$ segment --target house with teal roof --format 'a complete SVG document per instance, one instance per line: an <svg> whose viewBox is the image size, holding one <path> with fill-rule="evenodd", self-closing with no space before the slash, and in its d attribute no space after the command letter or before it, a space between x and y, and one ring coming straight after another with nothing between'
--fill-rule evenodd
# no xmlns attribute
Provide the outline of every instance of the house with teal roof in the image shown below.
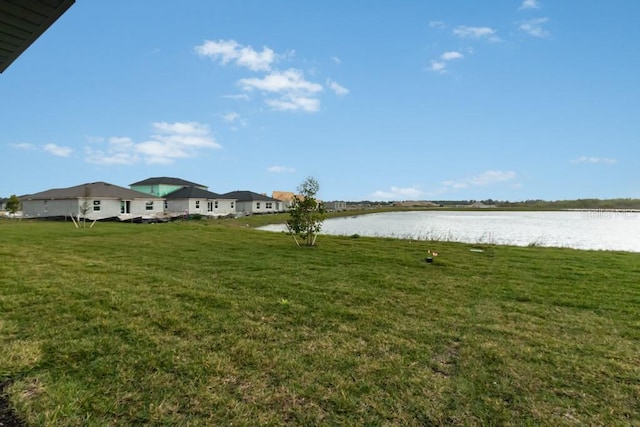
<svg viewBox="0 0 640 427"><path fill-rule="evenodd" d="M207 186L178 178L170 177L152 177L129 185L132 190L138 191L159 197L163 197L170 193L177 191L185 187L192 187L204 190L208 190Z"/></svg>

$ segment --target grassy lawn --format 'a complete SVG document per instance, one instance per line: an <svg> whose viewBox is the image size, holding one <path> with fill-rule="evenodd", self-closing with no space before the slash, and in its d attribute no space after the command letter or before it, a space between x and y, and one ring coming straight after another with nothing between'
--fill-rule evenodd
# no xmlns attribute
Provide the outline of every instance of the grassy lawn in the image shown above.
<svg viewBox="0 0 640 427"><path fill-rule="evenodd" d="M297 248L289 235L254 230L254 218L147 225L100 223L91 229L75 229L72 224L0 220L0 380L16 413L29 425L377 425L640 425L640 254L421 242L403 240L320 236L317 248ZM440 251L433 265L423 262L427 249Z"/></svg>

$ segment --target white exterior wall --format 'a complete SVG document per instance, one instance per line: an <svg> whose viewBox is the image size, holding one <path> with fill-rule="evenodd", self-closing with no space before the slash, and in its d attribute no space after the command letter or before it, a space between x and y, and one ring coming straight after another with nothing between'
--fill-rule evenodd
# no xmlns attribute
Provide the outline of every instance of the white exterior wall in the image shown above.
<svg viewBox="0 0 640 427"><path fill-rule="evenodd" d="M99 219L110 218L118 216L121 214L121 209L120 200L108 199L88 199L89 210L87 213L87 218L92 220L95 219ZM93 203L95 200L100 202L100 211L94 211L94 207ZM83 200L79 203L83 204Z"/></svg>
<svg viewBox="0 0 640 427"><path fill-rule="evenodd" d="M239 212L245 212L254 214L267 213L273 213L278 212L279 207L277 201L264 201L238 201L236 210ZM267 203L271 203L271 208L267 208Z"/></svg>
<svg viewBox="0 0 640 427"><path fill-rule="evenodd" d="M78 199L66 199L62 200L22 200L22 206L24 217L33 218L58 217L63 216L78 215L79 209Z"/></svg>
<svg viewBox="0 0 640 427"><path fill-rule="evenodd" d="M179 213L184 214L185 210L189 210L189 201L186 199L167 199L167 209L164 210L171 213Z"/></svg>
<svg viewBox="0 0 640 427"><path fill-rule="evenodd" d="M207 216L218 216L232 214L236 212L236 204L235 200L225 199L175 199L173 200L169 199L167 205L168 206L167 211L175 213L185 213L185 209L190 214L197 214ZM213 206L211 211L208 210L208 203L211 202ZM199 208L196 208L196 202L199 201ZM218 206L216 209L215 204L217 200Z"/></svg>
<svg viewBox="0 0 640 427"><path fill-rule="evenodd" d="M287 212L290 208L292 204L292 202L290 201L285 201L279 200L277 203L277 210L280 212Z"/></svg>
<svg viewBox="0 0 640 427"><path fill-rule="evenodd" d="M193 214L206 215L207 213L207 199L189 199L189 214ZM197 205L198 207L195 206Z"/></svg>
<svg viewBox="0 0 640 427"><path fill-rule="evenodd" d="M252 202L250 201L237 201L236 206L236 212L241 212L252 213Z"/></svg>
<svg viewBox="0 0 640 427"><path fill-rule="evenodd" d="M131 215L136 216L153 215L164 212L163 200L159 199L136 199L131 201ZM146 209L147 202L153 203L153 207L150 211ZM118 216L120 213L120 200L117 201L118 211Z"/></svg>
<svg viewBox="0 0 640 427"><path fill-rule="evenodd" d="M85 203L85 199L67 199L57 200L24 200L22 203L25 217L40 218L70 216L72 213L75 217L82 216L81 209ZM92 199L90 198L86 200L88 210L85 217L90 220L110 218L121 215L121 199ZM132 217L147 215L152 215L163 212L163 201L156 199L138 199L136 200L130 200L130 213ZM146 210L146 202L153 202L153 210ZM94 210L94 201L100 201L99 210Z"/></svg>
<svg viewBox="0 0 640 427"><path fill-rule="evenodd" d="M214 202L214 207L213 214L218 215L227 215L236 213L236 206L237 202L235 200L225 199L218 199L218 209L215 208L215 199Z"/></svg>
<svg viewBox="0 0 640 427"><path fill-rule="evenodd" d="M346 202L338 201L334 201L332 202L327 202L323 205L325 205L325 209L331 211L343 211L347 209L347 207Z"/></svg>

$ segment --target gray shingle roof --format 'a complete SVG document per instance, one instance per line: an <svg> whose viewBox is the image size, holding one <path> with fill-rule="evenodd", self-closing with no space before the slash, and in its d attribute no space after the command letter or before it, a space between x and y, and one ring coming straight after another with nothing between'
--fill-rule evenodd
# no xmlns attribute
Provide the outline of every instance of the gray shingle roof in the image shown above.
<svg viewBox="0 0 640 427"><path fill-rule="evenodd" d="M179 178L171 177L152 177L141 181L130 184L130 186L155 185L165 185L188 186L201 187L208 188L207 186L184 180Z"/></svg>
<svg viewBox="0 0 640 427"><path fill-rule="evenodd" d="M235 199L239 202L250 201L266 201L277 202L278 200L268 196L261 194L249 191L235 191L223 194L221 197L227 199Z"/></svg>
<svg viewBox="0 0 640 427"><path fill-rule="evenodd" d="M196 198L207 199L222 199L226 198L219 194L202 189L197 187L190 186L188 187L184 187L166 195L165 198L170 199L192 199Z"/></svg>
<svg viewBox="0 0 640 427"><path fill-rule="evenodd" d="M52 189L37 193L24 196L24 200L61 199L72 199L88 197L93 198L130 199L161 199L158 197L126 188L104 182L94 182L66 188Z"/></svg>

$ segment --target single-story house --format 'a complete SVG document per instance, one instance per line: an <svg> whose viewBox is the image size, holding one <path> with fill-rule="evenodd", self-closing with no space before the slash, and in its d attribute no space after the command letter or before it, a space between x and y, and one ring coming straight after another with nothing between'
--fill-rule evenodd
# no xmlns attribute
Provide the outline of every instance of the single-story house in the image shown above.
<svg viewBox="0 0 640 427"><path fill-rule="evenodd" d="M491 208L496 207L492 205L488 205L480 201L477 201L467 206L470 208Z"/></svg>
<svg viewBox="0 0 640 427"><path fill-rule="evenodd" d="M236 212L243 212L249 214L258 214L282 212L283 210L278 200L263 194L261 194L249 191L234 191L222 195L221 198L236 200Z"/></svg>
<svg viewBox="0 0 640 427"><path fill-rule="evenodd" d="M178 178L168 177L153 177L129 185L132 190L133 190L149 194L160 197L164 197L168 194L185 187L195 187L204 190L208 190L207 186Z"/></svg>
<svg viewBox="0 0 640 427"><path fill-rule="evenodd" d="M236 199L228 198L201 188L199 187L187 186L170 193L165 196L165 210L176 213L197 214L208 216L224 216L236 213Z"/></svg>
<svg viewBox="0 0 640 427"><path fill-rule="evenodd" d="M162 198L104 182L94 182L66 188L52 189L22 197L21 201L24 216L34 218L75 217L90 220L97 220L117 217L121 220L139 218L151 218L164 215L164 202Z"/></svg>
<svg viewBox="0 0 640 427"><path fill-rule="evenodd" d="M346 202L342 201L331 201L329 202L324 202L324 207L326 211L330 211L335 212L343 211L347 209L347 205Z"/></svg>
<svg viewBox="0 0 640 427"><path fill-rule="evenodd" d="M273 191L271 197L279 201L278 211L288 211L291 206L293 202L294 196L295 198L295 193L291 192L281 191Z"/></svg>

